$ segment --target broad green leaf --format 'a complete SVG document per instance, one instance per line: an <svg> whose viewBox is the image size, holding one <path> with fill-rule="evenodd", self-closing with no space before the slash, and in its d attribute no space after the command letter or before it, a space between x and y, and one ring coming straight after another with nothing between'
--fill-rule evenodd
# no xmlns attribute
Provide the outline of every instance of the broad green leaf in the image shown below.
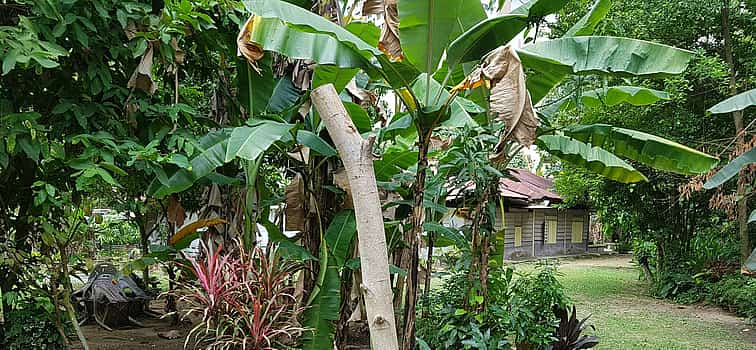
<svg viewBox="0 0 756 350"><path fill-rule="evenodd" d="M364 41L354 34L342 27L312 12L297 6L278 0L252 0L243 2L246 8L252 13L257 16L268 19L277 19L282 22L289 24L299 32L321 33L336 39L342 44L362 53L363 57L367 58L381 54L379 50ZM270 40L290 40L294 39L283 36L281 32L272 32L275 36ZM307 42L300 42L295 40L294 42L302 45ZM326 62L317 62L323 64Z"/></svg>
<svg viewBox="0 0 756 350"><path fill-rule="evenodd" d="M338 266L343 267L349 255L351 246L356 233L356 222L354 210L343 210L335 215L325 234L325 240L329 250L335 259Z"/></svg>
<svg viewBox="0 0 756 350"><path fill-rule="evenodd" d="M376 26L372 23L366 22L360 22L354 21L347 24L344 28L361 39L365 42L374 47L376 47L378 44L381 32L381 29Z"/></svg>
<svg viewBox="0 0 756 350"><path fill-rule="evenodd" d="M201 150L190 162L192 169L178 169L164 183L159 177L153 180L148 189L148 193L158 198L162 198L170 194L180 192L189 188L199 179L211 174L216 168L224 164L229 133L228 129L209 133L200 140L200 144Z"/></svg>
<svg viewBox="0 0 756 350"><path fill-rule="evenodd" d="M360 106L352 102L343 102L345 108L349 114L353 122L357 128L360 133L363 133L372 131L373 123L370 117L366 111Z"/></svg>
<svg viewBox="0 0 756 350"><path fill-rule="evenodd" d="M326 157L330 157L338 155L336 149L316 134L311 132L307 130L299 130L297 133L297 142Z"/></svg>
<svg viewBox="0 0 756 350"><path fill-rule="evenodd" d="M606 88L601 88L584 92L582 96L582 103L593 108L599 107L603 104L607 106L613 106L622 103L628 103L635 106L639 106L652 104L660 100L669 100L669 94L663 91L633 86L613 86Z"/></svg>
<svg viewBox="0 0 756 350"><path fill-rule="evenodd" d="M277 78L274 77L271 65L272 59L270 55L266 55L256 63L259 72L251 68L249 63L242 59L238 60L239 73L237 83L239 90L239 99L241 103L248 111L252 111L251 115L258 115L268 113L279 113L293 106L299 99L301 95L301 91L294 86L291 80L288 76Z"/></svg>
<svg viewBox="0 0 756 350"><path fill-rule="evenodd" d="M253 126L246 126L234 128L229 139L225 158L225 162L229 162L235 158L240 158L248 160L254 160L269 148L275 141L287 141L291 139L290 129L294 125L280 123L269 121L263 121Z"/></svg>
<svg viewBox="0 0 756 350"><path fill-rule="evenodd" d="M310 59L319 64L334 65L343 68L360 68L371 69L370 64L366 58L357 51L340 41L335 37L323 33L302 31L304 28L290 25L278 18L256 18L248 40L262 47L266 51L273 51L294 59ZM310 12L310 17L323 18Z"/></svg>
<svg viewBox="0 0 756 350"><path fill-rule="evenodd" d="M452 244L459 248L463 248L469 246L469 243L465 237L462 233L455 229L449 228L440 224L432 222L425 222L423 226L424 231L430 232L434 232L437 236L436 237L437 240L435 246L440 247L447 246Z"/></svg>
<svg viewBox="0 0 756 350"><path fill-rule="evenodd" d="M399 145L392 145L387 148L380 159L374 160L374 169L377 181L389 181L393 176L410 167L417 162L417 153L409 150Z"/></svg>
<svg viewBox="0 0 756 350"><path fill-rule="evenodd" d="M582 142L572 138L560 135L544 135L536 138L536 144L543 150L552 154L561 159L616 181L624 183L632 183L648 180L645 176L626 162L608 151Z"/></svg>
<svg viewBox="0 0 756 350"><path fill-rule="evenodd" d="M489 52L498 47L508 43L527 27L528 21L527 15L506 15L497 17L490 18L480 22L455 39L450 45L447 51L447 62L448 66L453 67L460 63L480 60L484 56Z"/></svg>
<svg viewBox="0 0 756 350"><path fill-rule="evenodd" d="M748 221L749 223L754 222L756 222L756 210L753 210L750 214Z"/></svg>
<svg viewBox="0 0 756 350"><path fill-rule="evenodd" d="M584 36L541 41L527 46L517 52L528 72L528 87L535 105L541 99L568 74L609 74L623 76L642 76L653 77L680 74L685 70L692 57L692 52L665 45L640 40L616 37Z"/></svg>
<svg viewBox="0 0 756 350"><path fill-rule="evenodd" d="M443 120L440 124L445 126L456 127L460 127L465 125L469 125L473 126L477 124L471 117L467 111L468 109L473 110L484 110L471 101L465 100L455 97L449 106L449 120ZM416 96L426 96L427 83L430 82L428 95L431 101L431 107L439 107L447 101L452 95L445 89L436 80L432 78L428 81L424 72L418 78L412 88L413 91Z"/></svg>
<svg viewBox="0 0 756 350"><path fill-rule="evenodd" d="M605 18L611 7L611 0L596 0L595 2L587 14L582 17L577 23L566 32L564 36L569 37L592 35L597 25Z"/></svg>
<svg viewBox="0 0 756 350"><path fill-rule="evenodd" d="M563 130L565 134L576 139L607 150L617 155L634 160L657 169L683 174L699 174L707 172L718 164L718 159L712 156L669 140L656 136L638 131L615 127L604 124L594 124L592 125L580 125L567 128Z"/></svg>
<svg viewBox="0 0 756 350"><path fill-rule="evenodd" d="M278 243L278 250L281 254L283 256L289 259L300 261L315 260L319 260L311 254L307 249L288 240L279 240Z"/></svg>
<svg viewBox="0 0 756 350"><path fill-rule="evenodd" d="M479 0L470 0L444 1L438 0L398 1L399 29L399 35L402 48L407 60L419 70L428 74L432 73L437 69L442 56L448 45L458 36L482 20L486 19L486 15Z"/></svg>
<svg viewBox="0 0 756 350"><path fill-rule="evenodd" d="M741 169L751 164L756 163L756 148L751 148L750 150L742 154L733 160L712 176L703 186L706 189L711 189L719 186L728 181L739 173Z"/></svg>
<svg viewBox="0 0 756 350"><path fill-rule="evenodd" d="M335 323L338 319L340 303L340 280L339 267L329 259L321 286L317 285L313 293L316 293L308 309L304 312L303 319L303 326L307 328L302 338L302 350L314 350L331 349L333 345L335 329Z"/></svg>
<svg viewBox="0 0 756 350"><path fill-rule="evenodd" d="M2 66L2 75L5 75L12 70L15 66L17 59L18 55L18 51L14 49L12 49L8 51L6 55L3 59Z"/></svg>
<svg viewBox="0 0 756 350"><path fill-rule="evenodd" d="M743 110L751 106L756 105L756 89L752 89L727 99L717 104L709 109L708 111L714 114L730 113L736 111Z"/></svg>
<svg viewBox="0 0 756 350"><path fill-rule="evenodd" d="M511 14L527 15L531 21L537 20L547 15L555 13L562 9L565 5L572 0L532 0L523 4L513 10Z"/></svg>
<svg viewBox="0 0 756 350"><path fill-rule="evenodd" d="M395 89L407 88L409 89L420 74L420 71L414 66L405 61L392 62L384 55L378 57L378 61L381 65L383 76L390 86Z"/></svg>
<svg viewBox="0 0 756 350"><path fill-rule="evenodd" d="M331 65L318 65L313 72L311 87L313 90L318 87L329 83L333 84L337 92L341 92L351 80L358 73L359 69L357 68L341 68Z"/></svg>

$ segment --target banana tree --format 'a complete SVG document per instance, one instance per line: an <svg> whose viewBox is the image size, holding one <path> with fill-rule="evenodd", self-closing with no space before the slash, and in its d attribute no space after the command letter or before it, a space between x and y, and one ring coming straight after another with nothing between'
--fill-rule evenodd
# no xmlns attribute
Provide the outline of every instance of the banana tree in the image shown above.
<svg viewBox="0 0 756 350"><path fill-rule="evenodd" d="M511 145L537 146L563 160L584 167L617 181L629 183L647 180L645 176L624 159L631 160L657 168L684 174L694 174L707 171L718 162L716 158L667 140L647 134L606 125L577 126L561 129L543 127L534 107L569 76L602 75L635 76L650 78L678 74L684 71L692 56L690 52L646 41L615 37L588 36L606 12L606 1L600 1L564 38L534 41L517 50L507 44L522 33L531 33L544 16L560 10L568 1L531 0L509 14L488 18L479 1L465 0L450 4L439 1L368 1L363 9L364 13L384 13L385 20L380 42L376 47L367 43L364 37L370 30L367 24L344 28L305 10L279 0L244 1L252 15L240 33L240 52L254 65L270 51L290 57L313 60L321 69L348 75L361 69L375 80L383 81L395 90L410 121L410 128L418 141L412 229L407 239L411 252L404 318L403 349L414 348L414 326L419 239L424 223L423 197L430 141L435 129L440 126L476 125L476 114L488 113L506 125L496 148L495 159L505 161ZM371 333L374 338L378 330L371 325ZM633 90L617 87L617 91Z"/></svg>

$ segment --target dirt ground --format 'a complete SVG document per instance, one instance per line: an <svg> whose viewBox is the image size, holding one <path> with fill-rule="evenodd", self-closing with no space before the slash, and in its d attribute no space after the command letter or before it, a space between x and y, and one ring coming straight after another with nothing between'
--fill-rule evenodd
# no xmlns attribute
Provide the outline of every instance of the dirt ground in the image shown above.
<svg viewBox="0 0 756 350"><path fill-rule="evenodd" d="M180 350L184 349L184 343L186 336L192 326L185 324L178 326L171 326L171 320L167 318L162 319L154 318L147 318L139 320L145 327L141 328L137 327L133 327L118 329L111 331L106 330L98 325L93 321L83 326L82 329L88 341L91 350L140 350L144 349L175 350ZM158 336L158 333L167 332L172 330L178 331L179 338L173 339L165 339ZM83 349L79 346L73 348L78 350ZM151 308L157 311L156 307Z"/></svg>

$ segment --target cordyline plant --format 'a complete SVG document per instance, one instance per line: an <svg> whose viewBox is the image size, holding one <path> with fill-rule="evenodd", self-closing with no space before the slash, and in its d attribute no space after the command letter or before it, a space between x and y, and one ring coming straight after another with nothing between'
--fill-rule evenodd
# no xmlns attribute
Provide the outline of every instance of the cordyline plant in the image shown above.
<svg viewBox="0 0 756 350"><path fill-rule="evenodd" d="M187 335L185 346L191 341L197 347L208 349L277 349L290 347L304 330L298 323L298 319L304 309L294 297L294 274L300 269L300 265L294 262L280 259L276 252L278 246L272 245L265 251L258 246L249 252L244 249L242 242L238 242L237 249L225 252L222 246L212 249L202 243L201 260L189 259L192 265L187 267L197 276L197 281L186 285L179 298L189 306L183 318L196 317L202 319Z"/></svg>

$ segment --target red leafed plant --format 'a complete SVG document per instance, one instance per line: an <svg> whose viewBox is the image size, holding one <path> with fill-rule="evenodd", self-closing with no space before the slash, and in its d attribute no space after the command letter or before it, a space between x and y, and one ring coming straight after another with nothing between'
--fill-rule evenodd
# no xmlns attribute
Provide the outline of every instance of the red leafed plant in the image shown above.
<svg viewBox="0 0 756 350"><path fill-rule="evenodd" d="M260 248L256 248L250 252L245 251L240 241L237 249L225 250L220 246L213 250L203 243L201 259L189 259L191 263L190 269L194 272L197 278L197 282L186 284L179 298L188 305L184 318L202 318L200 322L191 330L186 339L185 346L192 342L194 346L206 349L277 349L289 347L304 330L298 323L298 319L304 309L297 301L294 296L296 272L300 269L300 265L294 262L281 259L276 253L276 246L271 245L266 252Z"/></svg>

